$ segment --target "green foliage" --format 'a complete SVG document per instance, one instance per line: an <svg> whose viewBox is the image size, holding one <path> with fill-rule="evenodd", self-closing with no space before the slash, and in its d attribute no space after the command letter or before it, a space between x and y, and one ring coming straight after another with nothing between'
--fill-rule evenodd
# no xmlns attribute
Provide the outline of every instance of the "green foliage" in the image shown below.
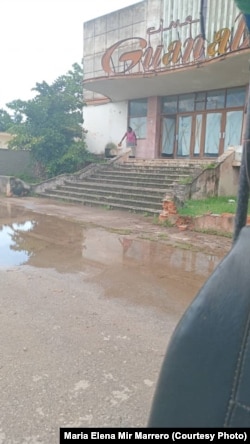
<svg viewBox="0 0 250 444"><path fill-rule="evenodd" d="M31 175L24 173L20 173L22 174L15 174L14 176L20 179L29 184L39 183L37 182L39 182L37 178L33 177L33 175Z"/></svg>
<svg viewBox="0 0 250 444"><path fill-rule="evenodd" d="M79 64L74 64L72 69L65 75L60 76L50 85L44 81L41 83L37 83L33 89L37 94L33 99L26 101L16 100L6 105L11 109L14 114L14 124L10 130L15 136L9 145L14 149L29 149L35 162L41 165L48 177L67 172L73 172L82 167L90 161L90 155L86 147L82 125L83 121L82 113L84 104L83 101L82 80L83 74L82 69Z"/></svg>
<svg viewBox="0 0 250 444"><path fill-rule="evenodd" d="M183 216L194 216L203 215L208 213L217 214L228 213L235 214L236 210L237 203L235 197L212 197L207 199L199 200L189 200L185 202L183 207L178 209L178 213Z"/></svg>
<svg viewBox="0 0 250 444"><path fill-rule="evenodd" d="M0 132L8 132L12 126L13 124L13 123L12 119L10 115L6 110L2 109L0 109Z"/></svg>
<svg viewBox="0 0 250 444"><path fill-rule="evenodd" d="M250 14L250 7L249 0L235 0L238 7L244 14Z"/></svg>
<svg viewBox="0 0 250 444"><path fill-rule="evenodd" d="M181 185L186 185L191 184L193 180L192 176L186 176L188 177L184 177L180 178L179 183Z"/></svg>
<svg viewBox="0 0 250 444"><path fill-rule="evenodd" d="M218 163L214 162L206 165L204 165L204 169L215 169L218 165Z"/></svg>

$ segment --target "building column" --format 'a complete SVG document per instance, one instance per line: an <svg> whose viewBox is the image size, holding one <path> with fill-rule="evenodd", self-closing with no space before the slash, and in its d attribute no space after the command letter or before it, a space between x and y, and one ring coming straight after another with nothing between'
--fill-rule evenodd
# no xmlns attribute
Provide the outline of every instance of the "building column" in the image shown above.
<svg viewBox="0 0 250 444"><path fill-rule="evenodd" d="M160 129L161 125L160 112L160 97L154 96L148 98L147 121L147 134L146 139L138 140L137 157L148 159L159 158Z"/></svg>

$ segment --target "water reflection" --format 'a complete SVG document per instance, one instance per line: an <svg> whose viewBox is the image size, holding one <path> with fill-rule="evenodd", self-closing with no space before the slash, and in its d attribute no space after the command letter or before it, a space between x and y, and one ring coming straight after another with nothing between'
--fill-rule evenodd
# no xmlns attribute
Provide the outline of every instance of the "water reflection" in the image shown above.
<svg viewBox="0 0 250 444"><path fill-rule="evenodd" d="M127 267L136 268L143 273L149 273L161 278L179 279L180 276L191 275L205 278L210 275L221 259L220 257L173 247L165 244L148 240L140 240L128 235L121 235L96 227L86 227L80 223L68 221L54 216L38 215L33 214L31 219L25 221L23 213L19 217L8 214L8 218L1 218L3 222L13 220L0 226L0 266L27 265L43 268L54 268L61 272L71 272L84 271L87 267L91 266L100 270L109 268L113 270L117 267Z"/></svg>
<svg viewBox="0 0 250 444"><path fill-rule="evenodd" d="M223 257L171 246L165 243L142 239L94 226L87 226L82 223L69 221L60 217L37 214L33 212L15 209L10 206L0 207L0 253L0 268L18 265L22 267L29 266L41 268L52 268L61 273L80 273L84 275L84 279L90 279L103 289L106 298L115 298L153 307L165 313L179 313L188 305Z"/></svg>
<svg viewBox="0 0 250 444"><path fill-rule="evenodd" d="M0 266L20 265L26 263L32 254L32 252L28 251L22 244L22 237L18 235L23 232L28 232L34 227L35 223L31 221L27 221L24 223L14 223L11 225L3 225L0 231L0 252L1 250L0 259Z"/></svg>
<svg viewBox="0 0 250 444"><path fill-rule="evenodd" d="M154 268L160 274L172 270L181 270L184 272L191 272L197 275L208 276L220 262L221 257L179 248L175 248L165 244L147 240L142 240L134 239L130 236L120 236L116 234L107 232L104 230L93 228L85 231L85 236L84 247L82 251L83 257L91 261L95 261L104 265L127 265Z"/></svg>

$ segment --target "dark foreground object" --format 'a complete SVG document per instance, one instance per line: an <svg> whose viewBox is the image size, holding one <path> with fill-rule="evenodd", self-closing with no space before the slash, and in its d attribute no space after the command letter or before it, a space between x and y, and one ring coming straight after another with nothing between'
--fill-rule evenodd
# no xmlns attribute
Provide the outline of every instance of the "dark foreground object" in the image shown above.
<svg viewBox="0 0 250 444"><path fill-rule="evenodd" d="M173 335L164 360L159 379L148 424L149 427L250 427L250 298L250 227L244 227L241 231L237 241L232 249L204 285L182 318Z"/></svg>

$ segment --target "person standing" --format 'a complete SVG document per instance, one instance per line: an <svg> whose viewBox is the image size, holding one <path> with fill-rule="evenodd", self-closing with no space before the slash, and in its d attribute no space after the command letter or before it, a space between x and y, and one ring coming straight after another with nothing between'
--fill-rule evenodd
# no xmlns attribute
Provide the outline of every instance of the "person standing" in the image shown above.
<svg viewBox="0 0 250 444"><path fill-rule="evenodd" d="M129 157L135 157L137 142L137 138L135 133L131 127L128 127L127 131L126 132L118 145L119 146L121 146L124 139L126 138L126 146L130 148L131 148L131 154L133 154Z"/></svg>

